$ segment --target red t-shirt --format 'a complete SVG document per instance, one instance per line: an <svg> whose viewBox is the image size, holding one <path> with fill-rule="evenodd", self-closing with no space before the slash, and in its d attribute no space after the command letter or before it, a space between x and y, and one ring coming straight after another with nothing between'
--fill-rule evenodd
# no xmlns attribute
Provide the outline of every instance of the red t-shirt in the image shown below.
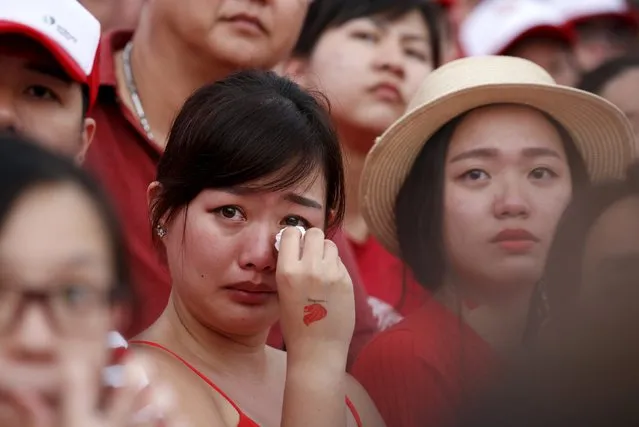
<svg viewBox="0 0 639 427"><path fill-rule="evenodd" d="M397 325L379 334L362 350L352 369L352 373L368 392L389 427L444 427L452 425L456 421L455 417L467 399L477 395L490 378L497 357L489 345L455 315L434 299L429 299L422 307Z"/></svg>
<svg viewBox="0 0 639 427"><path fill-rule="evenodd" d="M87 155L86 166L101 182L114 201L122 221L129 250L133 281L140 300L141 313L136 313L135 322L125 335L131 338L151 325L162 312L167 303L170 291L170 274L152 241L146 193L148 185L156 178L156 169L162 151L145 136L137 118L120 102L116 90L115 64L113 58L114 52L122 49L132 36L131 31L117 31L104 35L100 61L100 86L97 104L90 115L97 121L96 133ZM340 231L333 239L340 250L343 261L350 273L356 290L356 327L351 348L351 358L378 330L367 301L367 297L360 283L357 267L352 260L347 243ZM279 348L283 346L281 335L275 329L269 340L269 344Z"/></svg>
<svg viewBox="0 0 639 427"><path fill-rule="evenodd" d="M368 295L387 303L403 316L407 316L422 306L428 298L429 292L415 280L409 268L398 258L387 251L374 237L370 236L365 242L359 243L349 240L358 265L365 288Z"/></svg>

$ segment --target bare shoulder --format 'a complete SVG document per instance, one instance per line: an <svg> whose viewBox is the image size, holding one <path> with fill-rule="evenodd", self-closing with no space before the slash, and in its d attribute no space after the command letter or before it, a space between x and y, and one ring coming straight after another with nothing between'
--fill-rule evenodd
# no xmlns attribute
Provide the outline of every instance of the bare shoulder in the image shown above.
<svg viewBox="0 0 639 427"><path fill-rule="evenodd" d="M350 375L346 373L346 388L348 397L357 411L361 419L363 427L385 427L385 424L378 410L366 391L358 381Z"/></svg>
<svg viewBox="0 0 639 427"><path fill-rule="evenodd" d="M233 408L229 411L227 402L202 379L179 360L164 352L150 347L133 345L130 349L148 361L151 366L151 381L158 381L169 386L175 395L180 414L189 425L195 427L223 427L236 425L239 418Z"/></svg>

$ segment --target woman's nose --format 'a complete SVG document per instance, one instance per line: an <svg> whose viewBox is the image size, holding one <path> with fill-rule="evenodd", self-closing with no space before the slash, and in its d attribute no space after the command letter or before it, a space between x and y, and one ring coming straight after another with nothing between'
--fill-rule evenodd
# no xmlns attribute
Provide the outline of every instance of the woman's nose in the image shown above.
<svg viewBox="0 0 639 427"><path fill-rule="evenodd" d="M281 228L263 227L256 227L245 235L240 255L240 264L243 268L255 270L259 272L267 272L275 270L277 259L277 252L275 248L275 237Z"/></svg>

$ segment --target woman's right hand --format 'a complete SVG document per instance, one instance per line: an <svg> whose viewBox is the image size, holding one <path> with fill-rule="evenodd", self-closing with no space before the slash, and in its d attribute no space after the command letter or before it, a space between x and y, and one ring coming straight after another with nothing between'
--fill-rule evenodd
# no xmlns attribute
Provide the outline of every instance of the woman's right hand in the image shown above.
<svg viewBox="0 0 639 427"><path fill-rule="evenodd" d="M353 287L350 277L339 256L337 246L331 241L326 239L323 231L317 228L309 229L302 238L301 232L294 227L287 227L282 236L276 274L281 315L280 323L289 358L302 359L306 361L317 360L324 362L334 355L345 363L355 324L355 311Z"/></svg>
<svg viewBox="0 0 639 427"><path fill-rule="evenodd" d="M31 427L168 427L182 427L174 400L169 388L160 384L147 383L148 363L142 364L137 355L124 360L124 384L116 389L105 399L100 394L100 387L96 380L95 373L81 357L64 362L62 382L59 392L59 404L53 407L44 400L43 396L23 384L19 384L9 375L0 374L0 388L5 396L9 396L13 406L20 415L21 425Z"/></svg>

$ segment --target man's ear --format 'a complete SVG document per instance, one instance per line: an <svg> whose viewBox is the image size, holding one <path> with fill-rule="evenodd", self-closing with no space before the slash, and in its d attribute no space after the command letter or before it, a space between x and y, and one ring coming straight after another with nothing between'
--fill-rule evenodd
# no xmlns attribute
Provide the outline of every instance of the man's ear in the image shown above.
<svg viewBox="0 0 639 427"><path fill-rule="evenodd" d="M95 134L96 124L95 120L91 118L87 117L84 120L81 138L81 146L79 152L76 154L75 159L77 164L81 165L84 161L87 152Z"/></svg>

